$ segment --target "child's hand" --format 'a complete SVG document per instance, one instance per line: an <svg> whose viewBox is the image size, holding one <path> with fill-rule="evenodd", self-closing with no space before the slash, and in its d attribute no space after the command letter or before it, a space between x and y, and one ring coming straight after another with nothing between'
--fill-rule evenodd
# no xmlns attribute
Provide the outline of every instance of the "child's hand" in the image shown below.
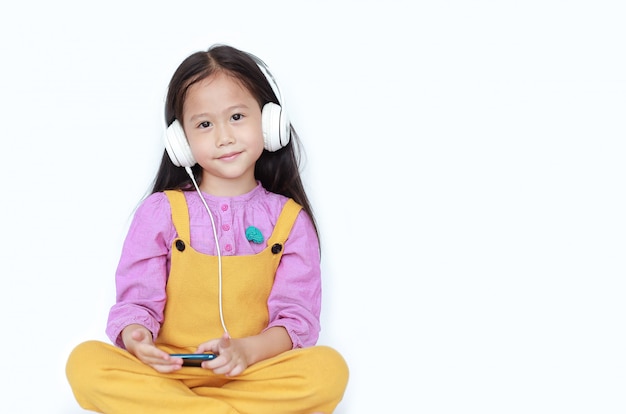
<svg viewBox="0 0 626 414"><path fill-rule="evenodd" d="M125 345L126 349L144 363L150 366L159 372L166 373L176 371L182 367L182 358L174 358L164 351L159 349L154 345L151 332L141 325L134 324L126 327L122 332L122 339Z"/></svg>
<svg viewBox="0 0 626 414"><path fill-rule="evenodd" d="M218 357L213 360L202 362L202 367L211 370L216 374L221 374L230 377L236 376L242 373L249 365L244 349L240 341L230 338L226 333L219 339L215 339L204 343L199 346L196 353L211 352L218 354Z"/></svg>

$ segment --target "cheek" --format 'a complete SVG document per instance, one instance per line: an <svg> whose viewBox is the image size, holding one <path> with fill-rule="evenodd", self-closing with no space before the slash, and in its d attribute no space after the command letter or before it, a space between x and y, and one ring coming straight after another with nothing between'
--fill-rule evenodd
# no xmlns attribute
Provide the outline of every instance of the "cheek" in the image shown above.
<svg viewBox="0 0 626 414"><path fill-rule="evenodd" d="M251 147L255 149L255 152L258 152L258 156L260 156L264 148L264 138L261 126L260 127L260 123L257 130L256 128L255 130L251 135L251 139L249 144L250 146Z"/></svg>
<svg viewBox="0 0 626 414"><path fill-rule="evenodd" d="M202 154L206 154L208 150L209 151L210 151L209 140L195 139L188 139L189 146L193 155L197 159Z"/></svg>

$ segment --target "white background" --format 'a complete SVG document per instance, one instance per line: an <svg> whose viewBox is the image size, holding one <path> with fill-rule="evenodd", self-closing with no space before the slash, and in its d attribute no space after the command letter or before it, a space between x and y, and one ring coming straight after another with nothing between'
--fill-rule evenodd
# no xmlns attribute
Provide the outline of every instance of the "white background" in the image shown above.
<svg viewBox="0 0 626 414"><path fill-rule="evenodd" d="M108 308L114 302L114 272L132 212L149 187L162 153L163 101L172 72L187 55L221 41L254 53L269 64L281 88L290 116L305 145L304 179L320 224L323 247L324 300L321 343L335 346L345 357L352 371L348 389L336 413L625 413L626 373L625 294L626 176L626 7L619 1L340 1L117 1L62 1L5 2L0 11L0 100L3 184L0 250L4 286L0 309L4 383L0 411L15 413L80 413L64 375L65 360L73 346L86 339L103 339Z"/></svg>

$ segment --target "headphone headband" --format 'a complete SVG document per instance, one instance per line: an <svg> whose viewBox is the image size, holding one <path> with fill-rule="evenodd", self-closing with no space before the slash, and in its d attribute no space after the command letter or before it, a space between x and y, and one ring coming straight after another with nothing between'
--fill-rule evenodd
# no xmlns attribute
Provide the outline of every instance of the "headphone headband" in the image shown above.
<svg viewBox="0 0 626 414"><path fill-rule="evenodd" d="M277 83L274 77L269 70L269 69L265 62L256 56L250 53L248 54L255 62L261 71L264 75L271 87L278 100L279 105L283 106L283 99Z"/></svg>

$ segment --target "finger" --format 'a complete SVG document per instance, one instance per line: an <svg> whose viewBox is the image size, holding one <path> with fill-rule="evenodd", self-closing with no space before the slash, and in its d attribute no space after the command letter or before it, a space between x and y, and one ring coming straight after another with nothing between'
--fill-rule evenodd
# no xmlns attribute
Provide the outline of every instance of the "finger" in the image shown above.
<svg viewBox="0 0 626 414"><path fill-rule="evenodd" d="M219 339L214 339L204 343L200 344L196 350L195 353L213 352L218 352L221 338Z"/></svg>
<svg viewBox="0 0 626 414"><path fill-rule="evenodd" d="M170 364L158 363L150 364L153 368L159 372L163 373L167 373L176 371L182 368L182 361L180 364L174 363Z"/></svg>
<svg viewBox="0 0 626 414"><path fill-rule="evenodd" d="M244 370L244 368L243 367L239 365L235 365L235 366L230 372L226 374L226 376L233 377L241 374Z"/></svg>
<svg viewBox="0 0 626 414"><path fill-rule="evenodd" d="M228 333L224 333L224 334L220 340L220 345L219 343L220 348L226 348L230 347L231 343L230 336L229 337Z"/></svg>

